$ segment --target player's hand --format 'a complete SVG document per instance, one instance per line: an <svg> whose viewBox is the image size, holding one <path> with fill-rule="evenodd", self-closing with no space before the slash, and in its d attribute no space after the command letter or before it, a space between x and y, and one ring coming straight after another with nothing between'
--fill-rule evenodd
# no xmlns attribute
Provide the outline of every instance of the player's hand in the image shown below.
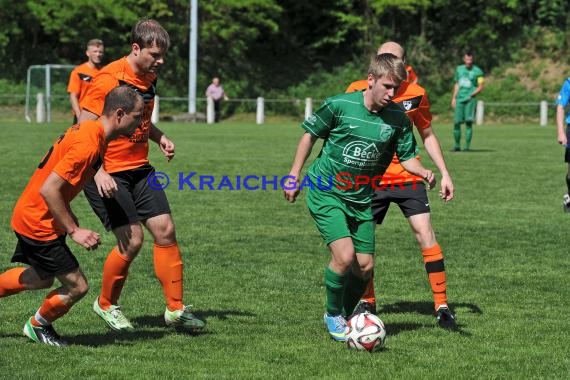
<svg viewBox="0 0 570 380"><path fill-rule="evenodd" d="M434 188L437 182L434 173L430 170L425 170L424 174L421 176L428 185L428 189L430 190Z"/></svg>
<svg viewBox="0 0 570 380"><path fill-rule="evenodd" d="M299 185L298 176L289 175L283 187L284 195L285 198L288 202L293 203L295 202L298 195L300 191L299 189Z"/></svg>
<svg viewBox="0 0 570 380"><path fill-rule="evenodd" d="M454 197L454 187L450 176L448 175L443 175L441 179L439 195L445 203L446 202L451 201Z"/></svg>
<svg viewBox="0 0 570 380"><path fill-rule="evenodd" d="M558 135L558 141L560 145L566 146L568 142L567 139L566 134L563 132L559 132Z"/></svg>
<svg viewBox="0 0 570 380"><path fill-rule="evenodd" d="M452 98L451 103L451 107L454 108L456 107L456 99L454 98Z"/></svg>
<svg viewBox="0 0 570 380"><path fill-rule="evenodd" d="M96 249L101 244L100 235L99 233L86 229L81 228L77 227L73 232L69 234L72 240L87 250L92 250Z"/></svg>
<svg viewBox="0 0 570 380"><path fill-rule="evenodd" d="M99 170L96 174L94 178L95 183L97 187L99 195L106 198L112 198L117 191L118 191L118 187L114 179L108 173L103 170Z"/></svg>
<svg viewBox="0 0 570 380"><path fill-rule="evenodd" d="M159 142L159 146L162 152L167 159L169 161L173 159L175 154L175 146L173 142L165 135L162 135Z"/></svg>

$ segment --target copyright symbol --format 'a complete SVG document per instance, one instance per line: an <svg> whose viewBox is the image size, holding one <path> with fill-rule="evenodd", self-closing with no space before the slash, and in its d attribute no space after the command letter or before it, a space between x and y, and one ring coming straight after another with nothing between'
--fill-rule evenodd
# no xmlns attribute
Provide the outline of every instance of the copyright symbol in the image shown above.
<svg viewBox="0 0 570 380"><path fill-rule="evenodd" d="M170 180L168 176L163 172L153 172L148 176L147 181L148 184L151 189L156 190L163 190L167 188L170 182Z"/></svg>

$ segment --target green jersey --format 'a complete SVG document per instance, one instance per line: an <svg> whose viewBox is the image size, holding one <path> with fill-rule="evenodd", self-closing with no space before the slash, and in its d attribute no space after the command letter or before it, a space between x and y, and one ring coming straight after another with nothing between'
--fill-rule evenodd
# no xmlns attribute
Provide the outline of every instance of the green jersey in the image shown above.
<svg viewBox="0 0 570 380"><path fill-rule="evenodd" d="M460 65L456 67L454 78L454 81L457 82L459 87L456 99L457 102L465 102L471 99L471 94L478 86L479 78L483 78L484 74L482 70L476 65L472 65L470 69L464 65Z"/></svg>
<svg viewBox="0 0 570 380"><path fill-rule="evenodd" d="M363 91L342 94L326 99L323 104L313 115L303 122L302 127L313 136L324 139L323 146L318 156L308 169L308 176L312 184L311 189L329 191L334 193L346 201L363 204L370 202L373 191L372 182L381 178L396 152L402 162L417 156L418 151L410 121L401 107L391 102L377 113L370 112L364 105Z"/></svg>

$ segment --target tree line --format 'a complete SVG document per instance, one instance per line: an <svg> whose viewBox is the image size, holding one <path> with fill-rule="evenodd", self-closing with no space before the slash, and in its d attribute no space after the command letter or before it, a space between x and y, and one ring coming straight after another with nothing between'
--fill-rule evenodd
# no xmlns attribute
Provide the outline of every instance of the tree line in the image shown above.
<svg viewBox="0 0 570 380"><path fill-rule="evenodd" d="M570 2L563 0L332 0L309 1L288 0L198 0L198 97L214 75L221 77L225 88L233 97L254 97L264 94L270 97L310 96L323 98L343 90L348 83L365 75L369 59L381 42L388 40L398 41L406 47L409 60L419 74L423 85L429 89L431 99L450 92L453 68L461 62L462 51L468 47L474 51L477 63L488 73L505 63L525 60L524 54L540 54L554 60L570 62L567 52L570 45ZM140 17L156 18L170 32L172 43L159 77L159 90L162 96L184 96L188 95L189 15L190 0L0 0L0 55L0 78L17 83L24 82L28 65L50 63L77 64L85 60L85 43L92 38L99 38L105 41L107 62L128 54L130 28Z"/></svg>

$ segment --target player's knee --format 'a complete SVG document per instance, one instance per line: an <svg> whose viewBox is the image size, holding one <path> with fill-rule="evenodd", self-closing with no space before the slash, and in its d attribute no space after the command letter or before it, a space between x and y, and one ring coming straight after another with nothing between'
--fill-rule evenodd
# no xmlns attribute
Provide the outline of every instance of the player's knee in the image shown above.
<svg viewBox="0 0 570 380"><path fill-rule="evenodd" d="M371 278L373 271L373 262L369 262L371 263L366 264L360 268L362 277L364 280L368 280Z"/></svg>
<svg viewBox="0 0 570 380"><path fill-rule="evenodd" d="M171 218L168 222L164 223L159 230L153 232L154 239L156 244L161 245L165 245L172 244L176 242L175 226Z"/></svg>
<svg viewBox="0 0 570 380"><path fill-rule="evenodd" d="M142 247L144 240L142 236L133 235L126 239L120 239L118 243L119 249L122 255L124 255L133 259L136 257Z"/></svg>
<svg viewBox="0 0 570 380"><path fill-rule="evenodd" d="M372 255L358 255L360 256L358 260L358 267L362 278L367 279L372 275L372 273L374 266L374 260Z"/></svg>
<svg viewBox="0 0 570 380"><path fill-rule="evenodd" d="M89 289L89 285L85 282L82 281L74 286L69 292L69 295L73 303L77 302L81 299L88 293Z"/></svg>

